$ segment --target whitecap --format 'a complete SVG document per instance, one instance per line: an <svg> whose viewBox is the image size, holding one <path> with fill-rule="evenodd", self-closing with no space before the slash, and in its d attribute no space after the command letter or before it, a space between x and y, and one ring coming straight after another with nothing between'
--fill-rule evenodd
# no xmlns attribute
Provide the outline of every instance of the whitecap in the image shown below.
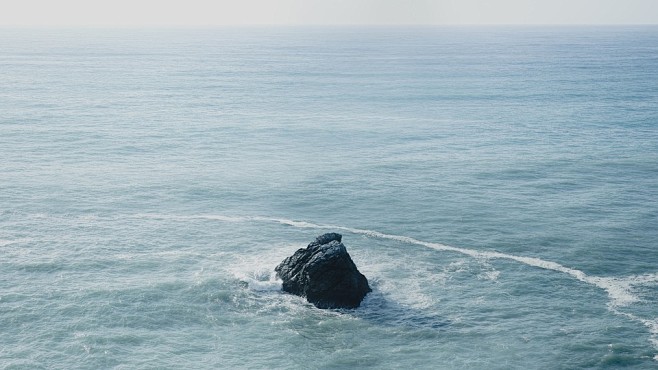
<svg viewBox="0 0 658 370"><path fill-rule="evenodd" d="M287 255L290 250L296 250L302 246L296 244L290 245L286 244L275 248L270 248L266 251L247 255L240 256L233 262L229 271L234 278L244 283L248 289L261 292L270 291L280 291L282 288L282 282L277 276L274 269Z"/></svg>
<svg viewBox="0 0 658 370"><path fill-rule="evenodd" d="M262 292L269 291L280 291L282 288L282 282L276 275L273 270L261 267L250 271L240 271L234 272L234 276L241 281L245 282L247 286L250 290Z"/></svg>

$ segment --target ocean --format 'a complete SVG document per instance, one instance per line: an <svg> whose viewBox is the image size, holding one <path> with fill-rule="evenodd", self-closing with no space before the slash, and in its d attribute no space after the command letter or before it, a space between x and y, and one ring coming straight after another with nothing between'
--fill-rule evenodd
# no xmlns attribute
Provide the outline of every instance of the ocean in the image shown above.
<svg viewBox="0 0 658 370"><path fill-rule="evenodd" d="M270 27L171 29L0 28L0 369L327 369L350 368L405 369L658 369L658 27ZM320 310L299 297L283 293L273 267L324 232L340 232L348 251L373 288L357 310Z"/></svg>

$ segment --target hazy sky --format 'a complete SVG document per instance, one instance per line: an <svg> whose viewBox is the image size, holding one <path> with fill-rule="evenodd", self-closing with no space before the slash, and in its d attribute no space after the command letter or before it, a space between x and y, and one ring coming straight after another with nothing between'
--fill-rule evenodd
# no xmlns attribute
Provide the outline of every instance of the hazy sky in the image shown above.
<svg viewBox="0 0 658 370"><path fill-rule="evenodd" d="M127 26L163 26L167 25L190 26L265 24L493 24L658 24L658 0L238 0L234 1L224 0L0 0L0 25Z"/></svg>

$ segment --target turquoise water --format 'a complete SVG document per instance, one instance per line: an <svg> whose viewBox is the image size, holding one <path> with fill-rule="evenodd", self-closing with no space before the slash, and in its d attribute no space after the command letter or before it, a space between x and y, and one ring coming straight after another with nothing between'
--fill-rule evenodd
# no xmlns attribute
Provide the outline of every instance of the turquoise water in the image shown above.
<svg viewBox="0 0 658 370"><path fill-rule="evenodd" d="M4 368L412 368L533 369L618 368L656 369L658 361L658 27L476 28L239 28L182 30L0 29L0 365ZM272 269L284 258L327 231L338 231L359 269L370 279L373 290L358 310L320 311L300 298L281 293Z"/></svg>

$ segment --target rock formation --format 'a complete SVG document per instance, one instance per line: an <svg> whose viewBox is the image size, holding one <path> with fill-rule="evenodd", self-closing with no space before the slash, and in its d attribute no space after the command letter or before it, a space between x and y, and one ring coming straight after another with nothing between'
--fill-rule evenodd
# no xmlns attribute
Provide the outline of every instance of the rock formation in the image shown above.
<svg viewBox="0 0 658 370"><path fill-rule="evenodd" d="M284 291L304 297L318 308L357 308L366 294L371 291L366 277L360 273L341 241L342 235L335 233L328 233L319 236L304 249L297 250L292 256L288 257L275 268L278 276L282 279Z"/></svg>

